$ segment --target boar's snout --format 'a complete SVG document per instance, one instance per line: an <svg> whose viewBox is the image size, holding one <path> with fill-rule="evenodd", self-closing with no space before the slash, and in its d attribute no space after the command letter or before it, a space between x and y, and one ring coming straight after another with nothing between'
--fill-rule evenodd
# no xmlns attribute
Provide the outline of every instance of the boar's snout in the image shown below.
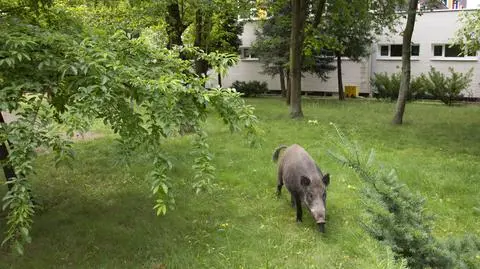
<svg viewBox="0 0 480 269"><path fill-rule="evenodd" d="M325 217L325 208L322 206L315 206L311 211L312 214L314 219L315 219L316 223L324 223L326 222Z"/></svg>
<svg viewBox="0 0 480 269"><path fill-rule="evenodd" d="M321 232L325 232L325 222L326 224L325 215L325 208L323 206L315 207L313 211L312 209L312 214L318 226L318 230Z"/></svg>

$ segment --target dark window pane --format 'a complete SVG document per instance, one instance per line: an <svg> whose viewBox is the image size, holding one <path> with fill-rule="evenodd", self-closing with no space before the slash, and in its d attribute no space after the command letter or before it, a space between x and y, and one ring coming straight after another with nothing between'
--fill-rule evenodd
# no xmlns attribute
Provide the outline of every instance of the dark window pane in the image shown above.
<svg viewBox="0 0 480 269"><path fill-rule="evenodd" d="M457 45L455 45L450 48L449 45L446 45L446 57L457 57L472 56L476 56L476 51L468 51L466 55L465 55L463 50L461 46ZM450 50L450 53L453 55L451 56L447 56L447 50ZM455 54L457 55L454 55Z"/></svg>
<svg viewBox="0 0 480 269"><path fill-rule="evenodd" d="M388 56L388 52L389 50L388 46L384 45L385 46L381 46L380 51L380 55L383 56Z"/></svg>
<svg viewBox="0 0 480 269"><path fill-rule="evenodd" d="M443 45L435 45L434 48L434 56L442 56L443 54Z"/></svg>
<svg viewBox="0 0 480 269"><path fill-rule="evenodd" d="M412 45L411 48L411 56L419 56L419 47L420 49L419 45Z"/></svg>
<svg viewBox="0 0 480 269"><path fill-rule="evenodd" d="M244 48L243 51L243 56L244 58L248 58L250 55L250 50L248 48Z"/></svg>
<svg viewBox="0 0 480 269"><path fill-rule="evenodd" d="M402 45L391 45L390 48L391 49L390 56L393 57L401 57L402 55Z"/></svg>
<svg viewBox="0 0 480 269"><path fill-rule="evenodd" d="M457 45L455 45L451 47L448 45L446 45L445 48L445 57L463 57L461 48Z"/></svg>

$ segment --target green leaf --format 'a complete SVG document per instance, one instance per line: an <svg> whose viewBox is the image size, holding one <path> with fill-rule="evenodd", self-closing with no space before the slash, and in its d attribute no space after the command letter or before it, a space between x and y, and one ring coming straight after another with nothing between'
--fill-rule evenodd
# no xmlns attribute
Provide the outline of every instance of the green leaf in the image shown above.
<svg viewBox="0 0 480 269"><path fill-rule="evenodd" d="M23 238L27 238L31 237L29 235L29 230L25 227L20 227L20 229L19 229L23 237Z"/></svg>
<svg viewBox="0 0 480 269"><path fill-rule="evenodd" d="M78 75L78 72L76 67L72 65L71 64L70 69L75 76Z"/></svg>
<svg viewBox="0 0 480 269"><path fill-rule="evenodd" d="M22 244L17 240L15 240L13 245L15 249L18 254L23 256L24 254L24 248Z"/></svg>
<svg viewBox="0 0 480 269"><path fill-rule="evenodd" d="M168 189L167 185L165 183L161 183L160 185L162 188L164 193L167 194L169 190Z"/></svg>
<svg viewBox="0 0 480 269"><path fill-rule="evenodd" d="M109 78L106 76L102 76L102 78L101 85L105 85L106 83L107 81L108 83Z"/></svg>

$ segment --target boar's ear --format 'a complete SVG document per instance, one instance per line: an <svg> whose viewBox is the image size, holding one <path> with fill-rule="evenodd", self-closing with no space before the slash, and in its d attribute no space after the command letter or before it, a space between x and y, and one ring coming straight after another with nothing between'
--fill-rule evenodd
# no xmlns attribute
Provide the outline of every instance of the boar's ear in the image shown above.
<svg viewBox="0 0 480 269"><path fill-rule="evenodd" d="M308 177L302 176L301 177L301 185L304 186L309 186L311 182L311 181Z"/></svg>
<svg viewBox="0 0 480 269"><path fill-rule="evenodd" d="M328 173L323 176L322 180L326 187L327 186L328 186L330 182L330 176Z"/></svg>

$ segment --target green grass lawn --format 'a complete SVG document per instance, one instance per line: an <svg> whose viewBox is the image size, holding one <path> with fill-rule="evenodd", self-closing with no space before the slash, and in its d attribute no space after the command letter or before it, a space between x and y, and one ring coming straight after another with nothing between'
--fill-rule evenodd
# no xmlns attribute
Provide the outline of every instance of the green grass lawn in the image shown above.
<svg viewBox="0 0 480 269"><path fill-rule="evenodd" d="M248 99L255 107L264 132L264 140L260 148L249 148L241 134L232 135L218 119L212 117L207 124L210 145L215 158L217 186L212 194L202 193L195 195L191 187L193 157L189 153L191 138L187 137L171 139L165 146L165 151L172 159L175 167L171 174L176 196L176 209L161 217L156 217L152 209L153 201L144 177L149 168L149 160L140 154L136 156L130 169L118 165L114 138L111 134L91 141L78 142L75 146L77 157L72 169L64 168L54 169L51 155L42 156L38 163L38 176L33 183L36 193L45 208L35 217L32 243L27 246L25 256L19 257L11 254L4 248L0 250L0 268L162 268L163 264L168 268L396 268L386 249L363 232L358 223L362 212L362 202L358 199L362 184L353 172L339 165L327 155L334 129L329 123L333 122L366 149L375 148L378 161L396 169L401 180L427 198L427 209L436 215L434 232L439 238L471 232L480 235L479 215L474 208L480 205L480 107L473 105L451 107L435 104L407 104L405 122L401 127L390 125L395 104L364 100L339 101L322 99L304 101L305 119L296 121L288 119L288 108L277 98ZM275 199L276 166L271 160L272 151L277 145L299 143L308 150L323 170L331 174L328 201L326 234L319 234L310 215L305 212L303 224L295 223L295 212L290 206L288 193L284 191L280 200ZM318 124L309 124L307 120L317 120ZM6 190L0 189L1 197Z"/></svg>

